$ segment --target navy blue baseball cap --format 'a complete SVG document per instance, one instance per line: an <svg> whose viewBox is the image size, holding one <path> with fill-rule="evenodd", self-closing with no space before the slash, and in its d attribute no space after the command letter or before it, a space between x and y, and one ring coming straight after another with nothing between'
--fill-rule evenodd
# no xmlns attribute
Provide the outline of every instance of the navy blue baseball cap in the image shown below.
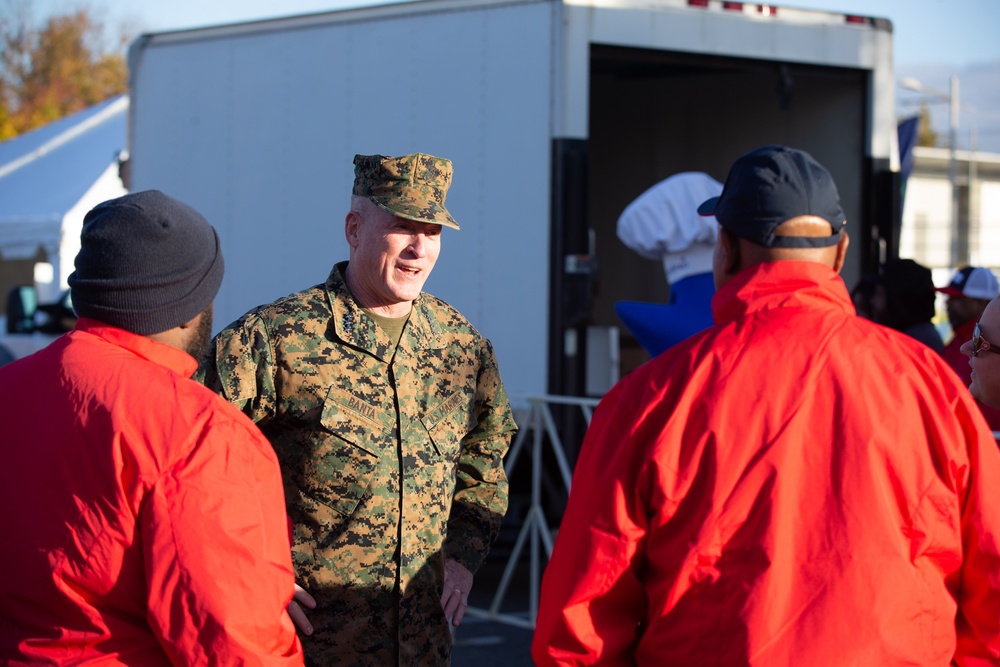
<svg viewBox="0 0 1000 667"><path fill-rule="evenodd" d="M761 246L771 248L817 248L834 246L840 241L846 220L840 205L837 189L830 173L805 151L777 145L769 145L755 150L737 159L732 166L720 195L707 200L699 206L698 212L703 215L714 215L721 226L734 235ZM774 233L781 224L792 218L804 215L819 216L831 224L831 236L815 237L779 236Z"/></svg>

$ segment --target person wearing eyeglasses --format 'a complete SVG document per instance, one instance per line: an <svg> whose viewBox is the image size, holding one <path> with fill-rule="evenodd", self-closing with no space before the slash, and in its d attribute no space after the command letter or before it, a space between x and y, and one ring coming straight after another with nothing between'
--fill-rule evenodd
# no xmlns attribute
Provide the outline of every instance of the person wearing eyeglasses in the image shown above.
<svg viewBox="0 0 1000 667"><path fill-rule="evenodd" d="M1000 294L1000 284L992 271L984 267L967 266L956 271L946 286L937 288L937 292L947 295L946 307L949 321L953 331L953 336L941 355L968 387L972 379L968 356L963 348L973 335L973 329L989 303ZM995 434L1000 433L1000 409L988 406L980 400L979 406L987 422Z"/></svg>
<svg viewBox="0 0 1000 667"><path fill-rule="evenodd" d="M969 359L968 363L971 369L969 390L978 401L992 408L1000 408L1000 343L990 341L1000 341L1000 301L993 299L987 306L979 319L975 322L972 338L961 346L961 350Z"/></svg>
<svg viewBox="0 0 1000 667"><path fill-rule="evenodd" d="M713 326L668 349L621 380L596 407L578 457L569 498L544 575L532 649L536 665L768 665L998 665L1000 659L1000 452L970 393L937 352L907 335L858 316L840 273L848 245L844 216L831 174L806 152L782 146L767 146L740 157L731 168L721 195L700 205L699 212L714 214L721 227L714 252ZM1000 340L1000 305L993 303L982 321L984 340ZM973 362L1000 364L1000 355L983 353Z"/></svg>

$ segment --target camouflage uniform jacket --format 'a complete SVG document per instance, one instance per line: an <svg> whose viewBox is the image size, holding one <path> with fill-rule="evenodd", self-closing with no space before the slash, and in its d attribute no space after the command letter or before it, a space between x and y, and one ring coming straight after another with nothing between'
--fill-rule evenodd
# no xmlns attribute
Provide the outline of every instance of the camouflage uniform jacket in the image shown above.
<svg viewBox="0 0 1000 667"><path fill-rule="evenodd" d="M415 302L397 348L352 297L342 276L347 262L336 265L325 283L254 309L219 334L198 377L249 415L271 441L282 467L289 515L294 524L293 557L299 583L314 595L320 607L308 613L315 635L303 638L308 663L346 665L440 665L449 663L451 636L440 604L444 556L454 558L475 573L490 548L507 507L507 482L502 461L516 429L491 345L458 311L435 297L422 293Z"/></svg>

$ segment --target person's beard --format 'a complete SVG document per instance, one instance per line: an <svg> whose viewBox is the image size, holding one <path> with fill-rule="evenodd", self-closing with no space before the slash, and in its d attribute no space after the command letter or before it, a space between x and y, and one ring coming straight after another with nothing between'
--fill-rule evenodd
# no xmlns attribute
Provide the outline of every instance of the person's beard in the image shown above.
<svg viewBox="0 0 1000 667"><path fill-rule="evenodd" d="M208 352L212 336L213 312L213 304L210 304L200 315L196 329L188 340L184 350L200 362Z"/></svg>

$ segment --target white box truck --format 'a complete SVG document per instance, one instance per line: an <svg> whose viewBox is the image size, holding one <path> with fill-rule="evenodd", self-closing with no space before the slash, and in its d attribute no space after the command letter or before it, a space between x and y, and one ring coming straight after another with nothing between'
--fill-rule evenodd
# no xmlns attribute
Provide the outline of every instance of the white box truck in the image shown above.
<svg viewBox="0 0 1000 667"><path fill-rule="evenodd" d="M587 354L587 333L620 326L613 305L620 300L666 301L667 288L660 263L642 259L617 240L617 216L632 199L656 182L680 171L706 171L722 182L734 158L761 145L779 142L808 150L834 173L853 240L844 276L849 286L893 244L898 209L891 24L883 19L718 0L425 0L413 2L141 36L130 49L129 189L157 188L194 205L219 229L228 268L216 305L217 329L259 304L323 281L334 262L348 257L342 229L353 179L353 154L426 152L453 160L456 173L447 203L463 230L444 230L442 255L426 289L457 306L495 345L505 382L512 395L594 395L616 375L600 357L621 358L623 372L644 360L642 351L626 332L602 354Z"/></svg>

